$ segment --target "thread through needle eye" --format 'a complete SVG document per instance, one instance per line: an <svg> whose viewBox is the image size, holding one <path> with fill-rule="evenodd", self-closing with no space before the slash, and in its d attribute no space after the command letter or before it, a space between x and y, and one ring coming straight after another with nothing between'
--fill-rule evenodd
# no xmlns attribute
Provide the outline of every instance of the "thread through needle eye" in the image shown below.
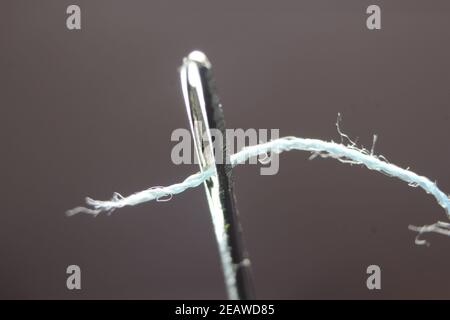
<svg viewBox="0 0 450 320"><path fill-rule="evenodd" d="M234 195L230 161L226 146L225 124L222 107L219 101L216 91L210 63L205 54L199 51L192 51L183 61L180 71L182 89L199 165L202 172L210 168L214 169L214 174L204 182L209 207L219 251L228 297L233 300L240 299L251 299L253 295L253 285L251 275L250 261L243 243L241 228ZM211 132L218 130L222 133L217 136Z"/></svg>

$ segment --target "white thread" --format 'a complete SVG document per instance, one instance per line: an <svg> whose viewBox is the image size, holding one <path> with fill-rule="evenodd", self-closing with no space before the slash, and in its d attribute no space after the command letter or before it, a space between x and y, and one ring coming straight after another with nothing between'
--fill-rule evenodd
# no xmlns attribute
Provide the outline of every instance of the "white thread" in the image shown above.
<svg viewBox="0 0 450 320"><path fill-rule="evenodd" d="M408 228L413 231L419 232L418 233L417 237L416 235L415 243L419 245L425 245L429 246L430 244L428 241L420 239L420 236L425 233L429 233L432 232L448 236L450 236L450 223L448 223L439 221L436 223L431 225L427 225L419 227L410 225Z"/></svg>
<svg viewBox="0 0 450 320"><path fill-rule="evenodd" d="M168 193L163 196L157 197L156 200L158 202L167 202L171 200L173 196L173 194L172 193ZM149 190L160 189L165 188L162 186L156 186L149 188Z"/></svg>
<svg viewBox="0 0 450 320"><path fill-rule="evenodd" d="M364 165L367 169L378 171L388 176L397 178L406 182L409 186L421 188L434 197L445 210L448 218L450 218L450 198L438 188L436 184L424 176L420 176L408 169L404 169L388 162L385 157L373 154L373 147L370 151L364 148L358 148L351 139L340 131L338 117L337 127L342 143L328 142L323 140L293 137L285 137L257 145L244 148L239 152L230 156L230 160L233 167L248 160L249 158L270 152L280 153L285 151L296 150L307 151L312 153L310 160L318 156L325 158L333 158L343 163ZM132 206L164 197L165 196L178 194L189 188L194 188L201 184L213 174L213 167L204 171L196 173L186 178L183 182L164 187L154 187L132 194L126 198L115 192L112 199L107 201L96 200L86 197L86 203L92 208L77 207L67 211L66 215L70 216L80 213L90 214L95 216L103 212L110 213L119 208L126 206ZM450 230L449 225L441 222L429 226L419 227L410 226L409 229L419 232L418 238L424 232L434 232L450 236ZM417 238L416 244L427 244ZM349 141L349 145L344 145L344 139ZM374 137L374 146L376 139Z"/></svg>
<svg viewBox="0 0 450 320"><path fill-rule="evenodd" d="M420 187L430 194L434 196L439 204L445 209L450 218L450 199L438 188L434 182L409 170L401 168L386 161L379 156L371 155L364 149L358 149L354 147L315 139L311 139L292 137L285 137L262 144L248 147L243 149L238 153L231 155L230 159L233 167L248 160L249 158L270 152L280 153L284 151L296 150L307 151L324 158L330 157L334 158L343 163L358 164L364 165L369 169L378 171L390 176L398 178L415 187ZM103 211L107 211L127 206L131 206L150 201L164 196L177 194L182 192L189 188L197 187L199 185L212 175L213 169L211 169L191 175L182 182L165 187L153 187L139 192L126 197L119 196L116 192L110 201L102 201L86 198L86 203L96 210L80 207L72 209L67 212L70 215L81 212L97 214ZM90 210L95 212L88 212Z"/></svg>

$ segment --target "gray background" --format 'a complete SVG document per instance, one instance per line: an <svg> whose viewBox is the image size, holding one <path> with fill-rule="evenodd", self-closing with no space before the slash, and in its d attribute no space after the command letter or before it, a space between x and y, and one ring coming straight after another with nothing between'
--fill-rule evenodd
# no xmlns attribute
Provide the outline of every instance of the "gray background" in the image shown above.
<svg viewBox="0 0 450 320"><path fill-rule="evenodd" d="M149 298L226 298L217 251L203 188L190 190L165 203L152 203L122 209L109 216L78 216L67 218L63 211L83 203L84 195L107 200L115 190L125 195L151 186L171 184L198 170L196 165L175 166L170 159L172 130L188 126L177 73L182 57L195 48L205 51L213 63L228 128L279 128L282 134L338 140L334 123L338 112L344 113L343 129L368 147L373 133L380 134L376 150L391 161L437 180L442 190L450 190L449 156L450 4L447 0L422 1L338 1L326 0L288 1L44 1L2 1L0 5L0 134L1 143L0 262L0 298ZM445 219L444 211L424 192L372 171L323 159L307 161L308 153L294 152L281 155L279 175L260 177L258 166L242 166L234 170L236 195L253 268L258 299L348 298L450 298L450 239L440 236L427 236L433 244L428 248L413 245L415 234L406 229L409 224L421 225ZM370 3L382 6L382 30L373 32L365 28L365 10ZM82 9L82 31L68 31L65 25L67 5L77 3ZM67 265L76 264L82 268L82 290L76 293L65 288ZM382 290L377 292L366 290L366 267L377 263L382 269Z"/></svg>

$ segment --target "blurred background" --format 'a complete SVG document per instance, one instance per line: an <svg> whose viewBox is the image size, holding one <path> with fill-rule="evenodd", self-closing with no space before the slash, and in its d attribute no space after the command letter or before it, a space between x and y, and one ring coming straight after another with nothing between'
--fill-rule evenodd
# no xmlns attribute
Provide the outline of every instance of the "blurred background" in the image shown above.
<svg viewBox="0 0 450 320"><path fill-rule="evenodd" d="M171 132L177 128L189 128L177 71L183 57L196 48L205 52L213 65L228 128L279 128L281 136L292 135L339 141L335 126L338 111L343 115L342 129L361 144L370 148L374 132L379 136L375 152L386 156L390 161L437 181L442 191L450 191L449 153L450 3L444 0L426 1L305 0L259 1L105 1L17 1L0 3L0 199L0 299L221 299L226 297L214 235L203 188L191 189L166 202L154 202L118 210L111 215L65 217L65 210L84 204L84 196L108 200L114 191L126 195L152 186L172 184L199 170L197 165L174 165L171 161ZM329 159L308 160L309 153L293 152L281 154L279 174L261 177L258 165L240 166L234 170L236 198L252 263L257 299L333 299L450 298L450 238L427 234L431 247L416 246L408 224L423 225L446 219L444 210L422 190L358 166L344 165ZM66 27L66 9L71 3L81 6L81 31L69 31ZM368 31L366 9L371 3L381 6L382 30ZM81 291L66 289L66 267L72 264L81 266ZM381 267L381 290L366 289L366 268L373 263Z"/></svg>

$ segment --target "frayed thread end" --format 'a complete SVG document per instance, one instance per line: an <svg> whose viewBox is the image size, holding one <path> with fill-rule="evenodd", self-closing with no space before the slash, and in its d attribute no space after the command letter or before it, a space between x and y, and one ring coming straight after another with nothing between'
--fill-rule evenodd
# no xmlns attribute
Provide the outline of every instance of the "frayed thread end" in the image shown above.
<svg viewBox="0 0 450 320"><path fill-rule="evenodd" d="M84 213L92 216L95 217L101 213L106 210L100 208L96 208L94 204L97 201L91 198L87 197L85 199L86 204L94 207L94 209L89 208L80 206L70 209L65 212L66 216L70 217L76 215L80 213ZM108 212L109 215L113 210L110 210Z"/></svg>
<svg viewBox="0 0 450 320"><path fill-rule="evenodd" d="M425 233L436 233L447 236L450 236L450 223L439 221L431 225L425 225L420 227L411 225L407 228L412 231L418 232L418 233L415 239L415 243L418 245L423 245L430 246L430 242L426 240L421 239L421 236Z"/></svg>

